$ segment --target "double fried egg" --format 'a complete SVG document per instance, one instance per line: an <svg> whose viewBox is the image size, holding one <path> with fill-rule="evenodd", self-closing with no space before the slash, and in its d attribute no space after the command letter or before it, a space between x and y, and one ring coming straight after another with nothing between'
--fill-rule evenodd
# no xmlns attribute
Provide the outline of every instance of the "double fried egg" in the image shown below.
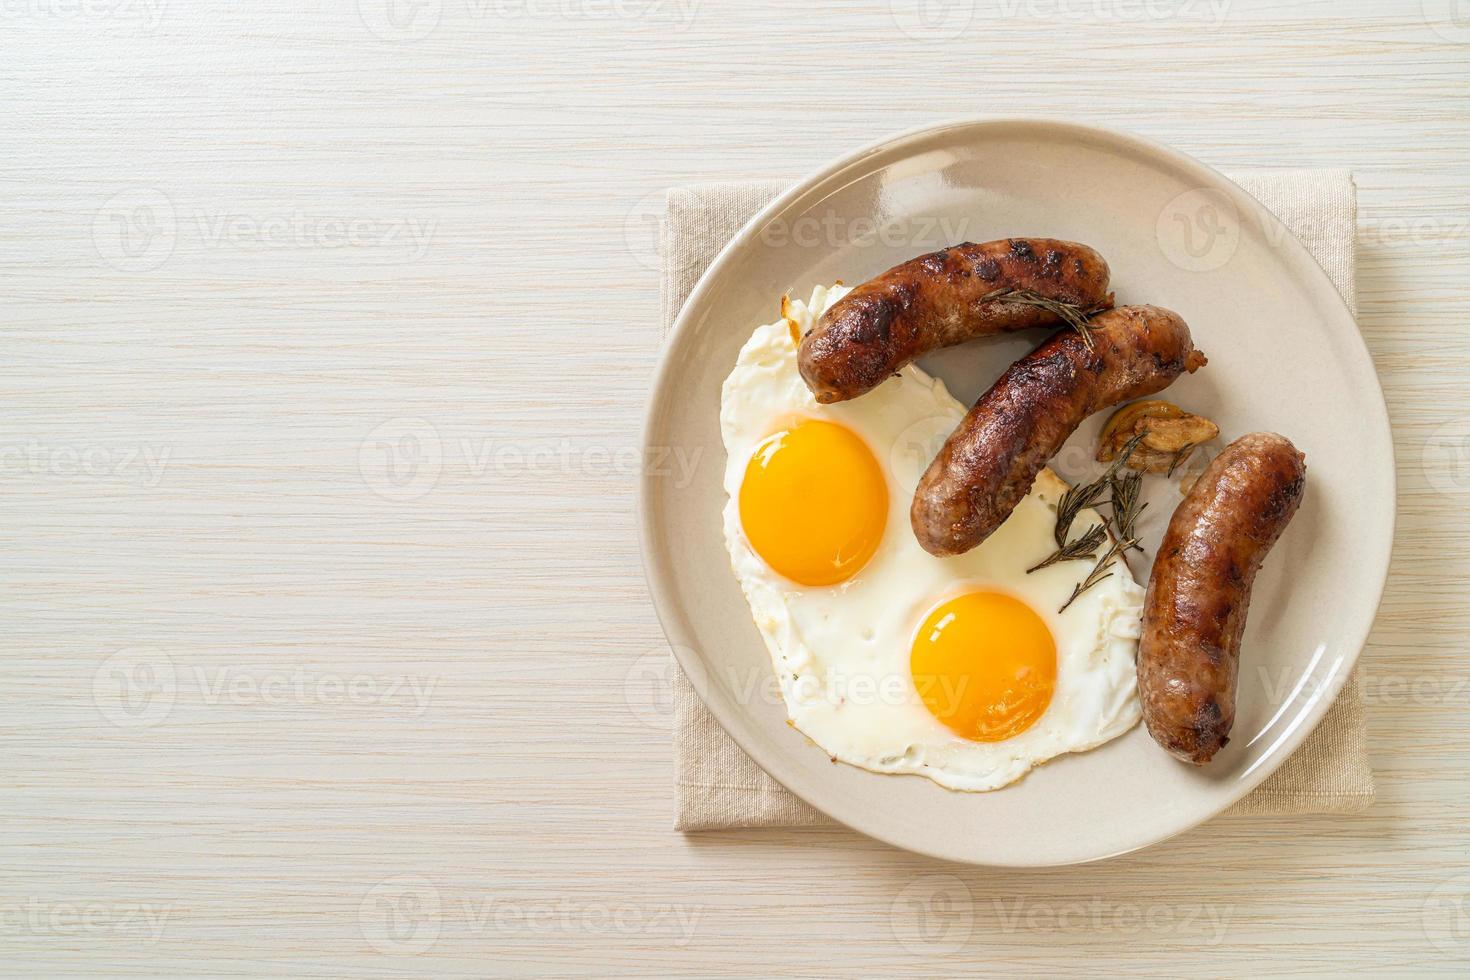
<svg viewBox="0 0 1470 980"><path fill-rule="evenodd" d="M720 421L726 454L724 534L731 562L770 655L791 724L834 759L880 773L917 773L951 789L979 791L1004 787L1049 758L1098 746L1130 730L1140 718L1134 667L1143 592L1123 565L1062 609L1093 563L1068 561L1026 573L1053 552L1056 505L1067 486L1047 469L997 532L967 554L942 558L925 553L913 536L907 512L919 478L966 410L939 381L912 365L859 399L819 406L797 371L797 341L846 289L817 287L809 302L783 300L783 319L755 330L723 385ZM1075 519L1074 534L1101 519L1086 509Z"/></svg>

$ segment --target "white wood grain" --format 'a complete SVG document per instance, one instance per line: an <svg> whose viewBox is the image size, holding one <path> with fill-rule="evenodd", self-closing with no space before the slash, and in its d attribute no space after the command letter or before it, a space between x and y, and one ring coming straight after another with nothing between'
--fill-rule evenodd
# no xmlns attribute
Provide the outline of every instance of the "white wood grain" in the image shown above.
<svg viewBox="0 0 1470 980"><path fill-rule="evenodd" d="M391 976L613 974L1094 974L1463 973L1470 955L1466 577L1470 572L1470 475L1459 469L1470 432L1470 215L1470 13L1450 0L1197 3L1123 0L934 0L926 22L912 4L553 0L397 0L290 1L16 0L0 3L0 399L0 556L6 640L0 666L0 962L12 974ZM1223 166L1350 166L1361 188L1360 321L1381 374L1395 427L1401 488L1394 571L1365 660L1380 802L1366 816L1222 820L1146 852L1094 866L1023 874L941 866L839 831L672 833L667 707L646 679L664 644L639 569L629 465L660 334L647 219L662 187L707 178L790 176L895 129L973 112L1055 115L1135 129ZM383 438L425 479L394 485L383 466Z"/></svg>

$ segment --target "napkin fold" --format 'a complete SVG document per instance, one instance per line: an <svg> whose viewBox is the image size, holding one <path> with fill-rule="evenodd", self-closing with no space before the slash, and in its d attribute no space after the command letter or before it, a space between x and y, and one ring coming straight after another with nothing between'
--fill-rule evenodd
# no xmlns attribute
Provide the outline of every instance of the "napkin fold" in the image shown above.
<svg viewBox="0 0 1470 980"><path fill-rule="evenodd" d="M675 828L686 832L732 828L830 825L834 822L787 791L746 756L707 710L691 684L675 664L673 678L676 805ZM1317 729L1263 784L1231 808L1230 814L1290 814L1355 812L1370 806L1376 793L1367 757L1365 715L1361 682L1355 670ZM1356 192L1350 172L1342 170L1296 169L1244 171L1228 175L1292 230L1323 267L1356 315L1355 268ZM662 312L665 335L708 263L745 222L788 185L781 182L752 181L701 184L670 189L662 231Z"/></svg>

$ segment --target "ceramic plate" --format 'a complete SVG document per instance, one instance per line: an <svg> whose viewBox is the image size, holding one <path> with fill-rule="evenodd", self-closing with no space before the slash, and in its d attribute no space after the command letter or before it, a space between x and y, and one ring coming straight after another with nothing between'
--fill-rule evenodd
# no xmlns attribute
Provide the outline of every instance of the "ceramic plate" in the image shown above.
<svg viewBox="0 0 1470 980"><path fill-rule="evenodd" d="M680 663L714 715L757 764L801 798L845 825L903 848L957 861L1006 866L1064 865L1120 854L1169 837L1217 815L1265 779L1311 733L1349 673L1372 625L1388 568L1395 498L1390 430L1378 380L1352 316L1329 279L1300 243L1254 199L1215 171L1176 151L1137 137L1079 125L1026 120L976 120L907 132L843 158L802 181L754 217L711 264L679 315L653 387L645 443L702 453L691 483L646 476L641 488L642 545L653 598ZM1310 487L1300 511L1258 577L1244 641L1236 723L1230 744L1204 769L1178 764L1152 743L1142 726L1093 752L1062 756L999 792L950 792L921 777L882 775L834 762L785 722L784 705L747 679L770 671L769 658L727 560L721 529L723 452L718 423L720 386L754 327L774 320L782 292L805 298L815 284L861 281L917 254L961 240L982 241L1012 236L1051 236L1088 243L1108 258L1119 304L1148 302L1181 312L1210 361L1208 368L1173 385L1165 396L1218 421L1227 438L1259 429L1282 431L1307 455ZM1017 335L955 347L919 362L968 404L1041 336ZM1093 418L1052 464L1067 479L1096 475L1089 450L1101 419ZM1179 495L1174 486L1152 479L1143 541L1155 547Z"/></svg>

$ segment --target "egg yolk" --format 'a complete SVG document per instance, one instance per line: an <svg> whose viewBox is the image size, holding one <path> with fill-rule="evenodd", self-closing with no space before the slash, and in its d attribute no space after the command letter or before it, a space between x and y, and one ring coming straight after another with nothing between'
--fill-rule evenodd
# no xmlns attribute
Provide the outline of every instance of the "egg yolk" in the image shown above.
<svg viewBox="0 0 1470 980"><path fill-rule="evenodd" d="M955 733L971 741L994 742L1011 738L1032 726L1048 708L1055 686L1057 667L1055 640L1045 623L1028 605L1009 595L982 591L965 594L939 605L926 617L913 642L910 667L915 686L928 711Z"/></svg>
<svg viewBox="0 0 1470 980"><path fill-rule="evenodd" d="M806 420L767 437L758 445L747 466L739 496L740 515L745 534L755 552L777 573L797 583L810 586L832 585L851 578L868 562L882 540L888 512L888 493L882 470L865 442L846 427L828 421Z"/></svg>

